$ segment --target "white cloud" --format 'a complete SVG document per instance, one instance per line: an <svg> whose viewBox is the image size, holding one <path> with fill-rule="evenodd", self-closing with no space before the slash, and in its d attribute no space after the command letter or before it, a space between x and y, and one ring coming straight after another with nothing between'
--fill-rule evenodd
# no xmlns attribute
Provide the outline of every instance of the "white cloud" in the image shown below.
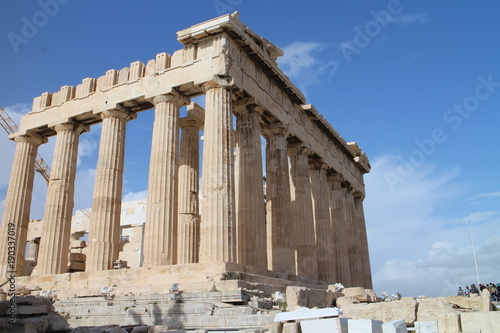
<svg viewBox="0 0 500 333"><path fill-rule="evenodd" d="M427 22L429 19L429 13L427 12L421 12L423 13L419 13L411 15L405 15L393 16L391 19L391 23L395 23L401 25L406 25L414 23L418 23L421 24Z"/></svg>
<svg viewBox="0 0 500 333"><path fill-rule="evenodd" d="M147 198L147 190L143 190L145 191L135 192L130 192L126 193L123 197L123 202L138 200Z"/></svg>
<svg viewBox="0 0 500 333"><path fill-rule="evenodd" d="M324 51L326 50L326 45L318 42L303 42L297 41L283 48L284 52L284 56L278 59L279 64L284 73L292 79L296 79L300 84L300 88L304 90L308 86L320 82L321 79L325 77L331 77L335 72L337 70L338 64L330 55L324 55Z"/></svg>
<svg viewBox="0 0 500 333"><path fill-rule="evenodd" d="M387 154L373 159L371 172L365 176L366 189L365 210L369 240L372 270L375 292L386 291L390 293L401 292L407 296L417 296L423 294L434 296L455 294L459 286L469 285L476 282L472 256L472 249L467 220L476 221L473 226L479 265L483 282L497 278L495 269L500 256L500 232L496 232L500 217L499 211L491 210L473 212L463 216L448 216L442 206L466 200L467 194L456 190L454 186L460 173L457 169L438 171L437 166L423 165L419 167L393 190L384 177L385 172L397 172L400 162L398 156Z"/></svg>

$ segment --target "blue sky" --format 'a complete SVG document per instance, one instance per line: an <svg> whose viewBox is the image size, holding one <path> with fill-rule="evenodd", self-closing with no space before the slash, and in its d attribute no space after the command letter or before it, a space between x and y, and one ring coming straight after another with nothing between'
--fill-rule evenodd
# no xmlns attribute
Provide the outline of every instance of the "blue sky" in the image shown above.
<svg viewBox="0 0 500 333"><path fill-rule="evenodd" d="M55 92L63 85L77 85L86 77L99 77L110 69L120 69L137 60L145 62L161 52L172 53L183 46L176 41L176 32L192 25L235 10L240 11L240 19L254 31L284 49L286 55L279 60L280 66L306 96L347 141L356 141L370 158L373 171L365 176L366 194L365 207L375 291L415 296L425 294L433 296L454 294L459 287L476 282L468 222L472 222L481 282L500 282L500 191L498 146L500 117L500 46L499 1L449 1L414 0L357 2L353 1L255 1L245 0L187 1L147 1L112 0L92 3L73 0L23 1L0 3L0 103L18 123L21 115L29 112L33 98L46 91ZM128 125L124 191L125 200L145 197L149 151L152 112L144 112ZM95 127L81 137L75 209L91 207L92 184L99 138L99 127ZM3 207L14 148L14 143L0 139L0 211ZM36 177L32 218L42 218L46 187L41 177ZM52 139L38 150L50 165L54 143Z"/></svg>

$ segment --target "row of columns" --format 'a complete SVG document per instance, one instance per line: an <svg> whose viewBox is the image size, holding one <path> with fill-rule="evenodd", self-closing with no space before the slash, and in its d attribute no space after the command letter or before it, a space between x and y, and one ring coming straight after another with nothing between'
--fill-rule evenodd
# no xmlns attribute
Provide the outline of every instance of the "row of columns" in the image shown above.
<svg viewBox="0 0 500 333"><path fill-rule="evenodd" d="M263 109L250 99L244 99L233 103L231 79L220 77L203 85L206 96L205 115L200 117L201 111L189 110L187 118L179 119L179 109L190 100L176 92L154 98L155 112L152 140L143 257L145 267L189 263L234 262L313 279L370 287L371 282L361 195L345 185L342 178L319 159L310 159L312 152L301 144L287 144L288 130L280 123L261 126L260 119ZM102 111L102 131L94 190L86 271L110 270L118 256L120 237L120 219L126 122L136 116L126 109ZM89 129L75 122L55 126L57 137L47 198L37 271L39 275L65 273L69 245L78 141L79 135ZM33 165L37 147L44 139L34 134L18 137L13 170L1 229L13 222L17 231L16 270L22 272L25 242L33 182ZM202 217L198 209L199 130L204 127L202 194ZM266 137L266 190L264 199L261 133ZM4 276L9 261L2 251L0 262ZM6 231L1 230L0 245L7 244ZM236 116L236 142L233 133L233 112ZM182 131L179 151L179 127Z"/></svg>

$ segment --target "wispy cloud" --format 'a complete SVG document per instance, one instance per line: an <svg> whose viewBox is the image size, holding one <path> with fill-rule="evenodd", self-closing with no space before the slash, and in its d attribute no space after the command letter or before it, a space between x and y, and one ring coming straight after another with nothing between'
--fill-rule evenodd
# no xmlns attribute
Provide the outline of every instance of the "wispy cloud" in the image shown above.
<svg viewBox="0 0 500 333"><path fill-rule="evenodd" d="M500 197L500 192L490 192L488 193L483 193L477 194L470 198L470 200L484 198L495 198Z"/></svg>
<svg viewBox="0 0 500 333"><path fill-rule="evenodd" d="M134 192L130 192L126 193L123 197L123 202L138 200L147 198L147 195L148 191L146 190L142 190L144 191Z"/></svg>
<svg viewBox="0 0 500 333"><path fill-rule="evenodd" d="M493 210L487 210L451 218L443 214L443 206L453 202L459 202L467 197L465 190L456 191L456 182L461 170L456 169L440 170L437 165L424 164L413 173L396 191L392 191L384 178L385 172L394 172L399 166L399 155L387 154L373 158L371 172L365 176L366 191L365 208L370 248L370 254L375 292L386 291L390 293L400 292L408 296L417 296L426 292L429 296L450 295L455 293L459 285L464 286L476 282L467 220L476 221L473 227L476 240L477 253L487 253L489 248L493 253L480 259L481 275L486 281L495 278L495 265L490 257L495 258L500 257L500 232L496 232L496 226L500 221L500 212ZM497 244L497 248L493 250L491 244Z"/></svg>
<svg viewBox="0 0 500 333"><path fill-rule="evenodd" d="M306 90L307 86L317 83L326 77L330 79L337 69L338 64L326 51L328 45L317 42L302 42L298 41L284 47L284 56L278 59L280 67L286 75L300 83L300 88Z"/></svg>
<svg viewBox="0 0 500 333"><path fill-rule="evenodd" d="M422 13L394 16L391 19L391 23L395 23L401 26L407 25L415 23L421 24L425 23L430 20L429 19L429 13L427 12L420 12Z"/></svg>

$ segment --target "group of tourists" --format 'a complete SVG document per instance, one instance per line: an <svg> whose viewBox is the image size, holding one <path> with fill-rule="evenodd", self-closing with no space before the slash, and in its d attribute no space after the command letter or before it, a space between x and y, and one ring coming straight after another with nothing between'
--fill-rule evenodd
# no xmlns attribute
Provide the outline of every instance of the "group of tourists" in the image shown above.
<svg viewBox="0 0 500 333"><path fill-rule="evenodd" d="M476 285L477 284L472 284L470 288L467 285L463 291L462 287L459 287L457 294L457 296L465 296L469 297L472 293L473 294L479 295L484 289L486 289L490 292L492 301L496 301L500 300L500 282L496 285L492 283L487 284L489 283L484 284L480 283L482 284L479 284L479 290Z"/></svg>

